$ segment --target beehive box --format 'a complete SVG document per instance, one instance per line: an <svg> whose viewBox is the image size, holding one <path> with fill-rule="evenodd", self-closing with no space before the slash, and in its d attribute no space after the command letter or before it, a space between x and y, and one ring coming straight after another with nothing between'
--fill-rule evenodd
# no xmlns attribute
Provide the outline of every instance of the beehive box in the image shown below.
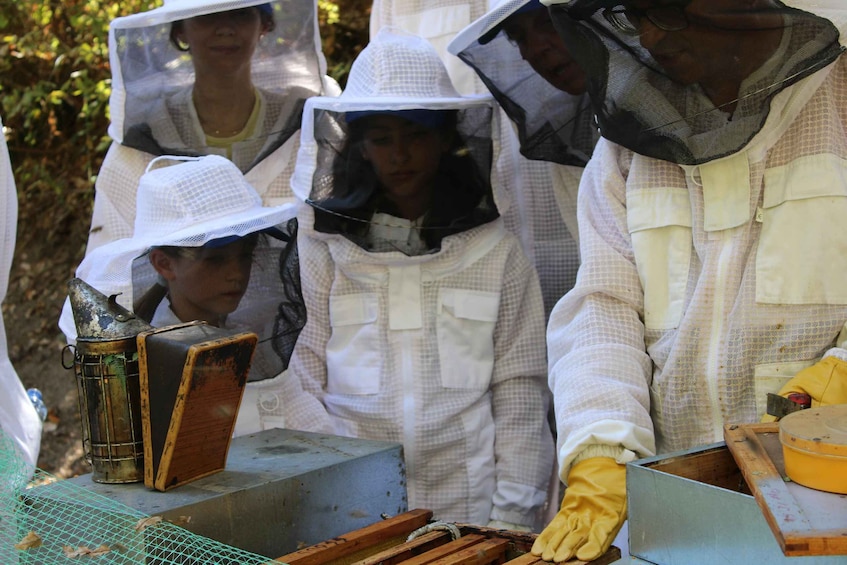
<svg viewBox="0 0 847 565"><path fill-rule="evenodd" d="M840 555L786 557L726 443L720 442L690 450L637 460L627 465L627 480L629 523L629 551L631 556L656 565L689 565L693 564L728 565L776 564L795 565L844 565L847 559Z"/></svg>
<svg viewBox="0 0 847 565"><path fill-rule="evenodd" d="M463 524L443 525L433 521L432 510L416 509L384 520L369 526L280 557L275 560L290 565L531 565L547 563L529 553L536 534L486 528ZM605 565L619 560L621 551L614 547L597 560L591 561L592 565ZM454 525L460 535L456 539L449 529ZM419 535L407 542L409 535L420 530ZM584 562L572 561L572 565Z"/></svg>

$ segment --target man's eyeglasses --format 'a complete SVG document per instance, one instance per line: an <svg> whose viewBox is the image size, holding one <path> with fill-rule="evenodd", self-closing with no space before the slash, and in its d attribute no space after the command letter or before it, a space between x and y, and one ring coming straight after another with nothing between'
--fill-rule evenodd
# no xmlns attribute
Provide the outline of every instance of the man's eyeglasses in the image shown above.
<svg viewBox="0 0 847 565"><path fill-rule="evenodd" d="M661 30L666 31L679 31L687 28L689 23L684 11L684 6L678 5L662 5L641 9L633 7L623 7L607 8L603 10L603 16L616 31L629 35L640 35L643 31L645 19Z"/></svg>

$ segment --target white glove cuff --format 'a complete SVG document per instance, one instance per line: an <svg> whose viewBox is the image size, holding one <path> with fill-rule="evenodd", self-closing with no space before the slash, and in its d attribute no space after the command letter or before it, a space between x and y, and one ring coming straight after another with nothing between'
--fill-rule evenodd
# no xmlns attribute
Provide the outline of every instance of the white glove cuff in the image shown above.
<svg viewBox="0 0 847 565"><path fill-rule="evenodd" d="M834 357L840 360L847 362L847 349L839 347L833 347L826 352L822 358L823 359L827 357Z"/></svg>

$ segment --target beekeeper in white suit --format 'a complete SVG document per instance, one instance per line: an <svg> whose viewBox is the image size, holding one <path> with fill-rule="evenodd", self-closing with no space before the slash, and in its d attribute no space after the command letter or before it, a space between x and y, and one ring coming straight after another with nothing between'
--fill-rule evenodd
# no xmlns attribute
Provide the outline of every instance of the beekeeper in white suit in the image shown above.
<svg viewBox="0 0 847 565"><path fill-rule="evenodd" d="M589 87L603 137L585 171L579 193L579 220L582 263L576 286L556 306L548 327L549 381L554 393L558 428L558 460L566 489L560 512L538 538L532 552L554 561L594 559L606 550L626 517L625 463L636 458L722 440L724 423L756 422L763 416L766 393L778 391L792 378L792 386L844 378L843 328L847 317L847 249L842 225L847 211L847 103L847 62L833 21L769 0L693 0L684 4L625 0L552 1L551 16L568 48L590 77ZM843 7L826 14L843 21ZM842 398L817 398L817 402L845 402ZM832 364L843 364L840 378Z"/></svg>
<svg viewBox="0 0 847 565"><path fill-rule="evenodd" d="M490 97L462 97L456 92L435 49L421 37L385 27L355 60L345 91L337 98L316 97L307 101L293 189L305 203L299 215L301 269L308 319L292 356L289 374L299 377L305 390L321 400L339 435L403 442L410 507L431 508L438 519L529 530L535 525L544 501L552 465L552 439L545 416L550 396L545 384L544 314L537 275L500 216L506 205L492 165L499 150L496 106ZM287 427L311 429L313 415L293 407L285 414Z"/></svg>
<svg viewBox="0 0 847 565"><path fill-rule="evenodd" d="M8 356L8 352L5 328L0 315L0 395L0 426L6 436L10 438L20 453L28 469L27 476L31 475L35 468L40 450L42 423ZM9 278L15 247L17 223L17 195L5 135L3 135L0 146L0 215L3 219L2 228L0 232L0 303L5 298L9 282ZM0 131L2 131L2 121L0 121Z"/></svg>

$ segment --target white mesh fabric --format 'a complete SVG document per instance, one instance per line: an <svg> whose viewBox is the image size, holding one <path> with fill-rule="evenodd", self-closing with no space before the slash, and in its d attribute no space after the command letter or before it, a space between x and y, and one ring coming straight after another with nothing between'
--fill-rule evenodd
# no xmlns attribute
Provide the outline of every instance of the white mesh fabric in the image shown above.
<svg viewBox="0 0 847 565"><path fill-rule="evenodd" d="M419 98L457 98L459 95L453 86L443 64L430 44L424 40L411 34L401 33L399 29L386 28L380 32L360 54L353 63L347 85L340 97L345 99L352 98L386 97Z"/></svg>
<svg viewBox="0 0 847 565"><path fill-rule="evenodd" d="M374 0L371 10L370 29L371 37L375 37L379 30L385 26L398 27L424 38L431 43L441 56L453 84L461 94L466 95L485 92L485 88L475 74L455 56L447 52L447 45L455 35L477 18L483 15L489 6L486 0Z"/></svg>
<svg viewBox="0 0 847 565"><path fill-rule="evenodd" d="M536 276L513 237L504 230L499 220L445 239L440 253L410 258L399 253L368 253L340 236L309 233L306 228L313 211L306 207L301 218L301 270L309 318L296 347L289 371L301 380L304 388L324 403L338 434L403 442L410 506L431 508L439 519L484 524L491 518L531 526L538 508L543 504L552 463L552 442L545 417L548 395L544 382L543 312ZM266 392L262 404L285 413L285 426L297 429L320 427L326 414L287 404L282 390L274 396Z"/></svg>
<svg viewBox="0 0 847 565"><path fill-rule="evenodd" d="M784 90L774 100L768 123L742 153L707 165L684 167L635 154L602 140L584 176L578 204L583 262L575 289L557 305L549 325L550 385L554 391L559 435L559 459L564 477L575 455L596 443L618 444L640 456L688 448L722 439L722 424L756 422L763 414L766 392L776 392L794 373L818 360L833 344L847 317L847 296L843 289L847 268L840 230L847 207L844 167L847 157L847 60L843 55L833 65Z"/></svg>
<svg viewBox="0 0 847 565"><path fill-rule="evenodd" d="M27 477L34 471L40 450L41 432L41 422L9 358L5 328L2 316L0 316L0 388L3 392L0 396L0 426L5 434L10 438L22 456L28 470ZM0 303L4 300L8 289L10 272L15 248L18 210L16 188L4 133L0 139L0 217L3 221L0 225ZM4 131L1 119L0 121L0 132Z"/></svg>
<svg viewBox="0 0 847 565"><path fill-rule="evenodd" d="M157 159L139 181L138 194L138 212L135 222L134 237L141 241L169 241L168 245L185 246L197 246L231 232L250 233L257 230L249 228L262 225L262 201L237 168L224 158L210 155L203 159L176 161L180 166L173 166L175 161L166 157ZM164 167L155 168L161 163L166 163Z"/></svg>
<svg viewBox="0 0 847 565"><path fill-rule="evenodd" d="M139 180L155 156L115 143L109 149L96 181L95 198L91 229L86 250L86 255L103 244L119 239L132 237L137 206L136 195ZM256 166L246 173L245 178L254 187L266 206L274 206L294 202L289 182L296 159L299 138L295 136Z"/></svg>

